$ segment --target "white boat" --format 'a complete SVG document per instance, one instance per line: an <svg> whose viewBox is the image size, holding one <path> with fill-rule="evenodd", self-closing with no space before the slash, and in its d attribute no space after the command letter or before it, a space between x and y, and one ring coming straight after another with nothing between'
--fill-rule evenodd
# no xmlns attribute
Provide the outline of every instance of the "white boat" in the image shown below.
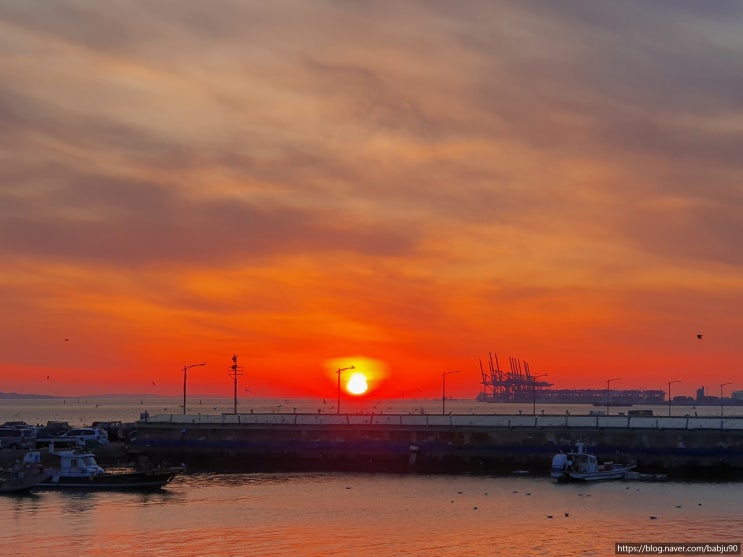
<svg viewBox="0 0 743 557"><path fill-rule="evenodd" d="M575 450L567 453L560 452L552 458L551 477L561 481L589 481L619 479L624 479L629 471L635 468L635 464L622 465L608 461L599 465L595 455L586 452L584 443L578 442Z"/></svg>
<svg viewBox="0 0 743 557"><path fill-rule="evenodd" d="M49 454L57 458L57 464L45 469L49 476L37 486L41 488L65 488L90 490L95 489L144 490L161 488L172 480L175 476L183 471L183 467L159 467L141 471L108 472L98 465L93 453L75 450L63 450L55 451L52 446Z"/></svg>

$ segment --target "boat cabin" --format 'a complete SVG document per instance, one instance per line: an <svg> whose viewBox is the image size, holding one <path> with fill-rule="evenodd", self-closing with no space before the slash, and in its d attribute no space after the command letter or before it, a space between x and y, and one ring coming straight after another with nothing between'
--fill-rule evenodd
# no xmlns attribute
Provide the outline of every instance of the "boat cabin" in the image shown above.
<svg viewBox="0 0 743 557"><path fill-rule="evenodd" d="M59 473L63 476L68 477L88 477L96 475L103 474L104 470L97 463L92 453L79 453L75 451L60 451L54 454L60 457Z"/></svg>

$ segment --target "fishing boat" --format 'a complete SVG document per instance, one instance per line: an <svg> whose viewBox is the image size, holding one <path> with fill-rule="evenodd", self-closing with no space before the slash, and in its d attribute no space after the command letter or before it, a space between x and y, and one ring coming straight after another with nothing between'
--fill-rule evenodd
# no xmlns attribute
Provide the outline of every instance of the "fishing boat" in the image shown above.
<svg viewBox="0 0 743 557"><path fill-rule="evenodd" d="M555 455L552 460L551 477L563 482L576 481L589 481L619 479L625 478L628 472L635 468L635 464L622 465L610 461L599 464L596 457L592 454L586 452L584 443L578 442L574 451L566 453L561 452Z"/></svg>
<svg viewBox="0 0 743 557"><path fill-rule="evenodd" d="M97 462L93 453L77 450L55 450L51 446L49 454L57 460L56 465L46 468L49 476L37 485L41 488L57 488L95 490L153 490L160 489L171 481L177 475L183 471L183 467L156 467L145 470L128 470L120 472L109 472L103 469Z"/></svg>
<svg viewBox="0 0 743 557"><path fill-rule="evenodd" d="M29 491L40 484L48 478L48 473L41 466L38 460L26 460L22 463L15 463L0 469L0 494L20 493Z"/></svg>

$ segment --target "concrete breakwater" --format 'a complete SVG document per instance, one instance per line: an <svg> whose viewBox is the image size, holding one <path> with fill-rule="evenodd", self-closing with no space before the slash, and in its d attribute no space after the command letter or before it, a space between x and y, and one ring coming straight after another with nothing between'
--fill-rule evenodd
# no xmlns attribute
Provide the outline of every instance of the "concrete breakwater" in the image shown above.
<svg viewBox="0 0 743 557"><path fill-rule="evenodd" d="M137 437L129 450L155 460L183 461L196 470L323 470L406 471L450 473L494 473L524 469L536 474L547 473L553 454L561 450L567 451L580 440L601 460L623 461L635 460L640 471L719 477L743 477L743 418L614 416L577 416L365 414L287 414L149 415L137 423Z"/></svg>

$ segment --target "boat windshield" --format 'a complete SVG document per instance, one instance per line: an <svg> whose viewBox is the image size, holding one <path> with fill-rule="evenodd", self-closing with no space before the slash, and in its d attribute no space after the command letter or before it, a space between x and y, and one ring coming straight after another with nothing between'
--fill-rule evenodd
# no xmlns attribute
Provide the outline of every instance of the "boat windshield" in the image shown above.
<svg viewBox="0 0 743 557"><path fill-rule="evenodd" d="M82 467L98 467L97 463L92 455L90 456L84 456L79 458L80 463L78 464Z"/></svg>
<svg viewBox="0 0 743 557"><path fill-rule="evenodd" d="M93 455L78 455L71 458L62 458L62 469L71 470L90 471L97 470L99 467Z"/></svg>

